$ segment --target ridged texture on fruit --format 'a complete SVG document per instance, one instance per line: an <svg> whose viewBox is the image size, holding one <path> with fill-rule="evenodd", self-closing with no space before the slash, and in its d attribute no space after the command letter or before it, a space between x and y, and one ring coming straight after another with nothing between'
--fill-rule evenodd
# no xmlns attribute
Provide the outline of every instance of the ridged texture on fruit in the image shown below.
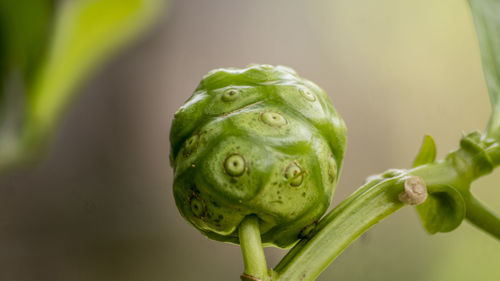
<svg viewBox="0 0 500 281"><path fill-rule="evenodd" d="M192 96L175 114L170 134L171 148L170 162L174 168L174 194L177 206L185 219L207 236L218 241L238 243L237 227L246 215L255 214L260 218L263 244L281 247L288 247L297 241L302 230L311 226L327 209L333 194L340 170L346 142L346 130L344 122L335 110L327 95L315 84L298 76L296 72L284 66L252 65L245 68L225 68L213 70L205 76Z"/></svg>

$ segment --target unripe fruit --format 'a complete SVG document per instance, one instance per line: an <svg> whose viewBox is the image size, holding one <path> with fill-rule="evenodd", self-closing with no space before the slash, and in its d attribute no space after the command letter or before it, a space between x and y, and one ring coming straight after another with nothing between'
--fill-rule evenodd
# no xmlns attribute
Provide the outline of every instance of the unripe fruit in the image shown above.
<svg viewBox="0 0 500 281"><path fill-rule="evenodd" d="M260 219L262 240L264 244L282 247L288 247L311 232L311 228L327 209L333 194L340 170L346 143L346 131L345 124L334 108L324 91L310 81L300 77L291 69L283 66L251 65L245 68L226 68L213 70L205 76L193 95L176 113L170 133L171 149L171 163L174 168L174 194L178 208L185 219L210 238L221 241L238 243L238 226L245 216L255 214Z"/></svg>

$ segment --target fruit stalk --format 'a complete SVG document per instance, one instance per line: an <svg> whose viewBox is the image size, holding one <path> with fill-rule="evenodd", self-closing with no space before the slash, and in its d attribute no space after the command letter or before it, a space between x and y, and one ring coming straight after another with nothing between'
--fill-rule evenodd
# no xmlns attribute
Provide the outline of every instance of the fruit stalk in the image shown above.
<svg viewBox="0 0 500 281"><path fill-rule="evenodd" d="M260 235L260 225L258 217L254 215L249 215L243 220L238 228L240 244L244 261L245 270L241 280L254 280L265 281L269 280L267 272L268 270Z"/></svg>

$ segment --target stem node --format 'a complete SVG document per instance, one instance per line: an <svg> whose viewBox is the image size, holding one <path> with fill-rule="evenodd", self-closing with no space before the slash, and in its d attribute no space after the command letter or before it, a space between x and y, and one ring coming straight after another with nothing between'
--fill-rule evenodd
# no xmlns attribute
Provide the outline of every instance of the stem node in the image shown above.
<svg viewBox="0 0 500 281"><path fill-rule="evenodd" d="M424 181L421 177L417 176L410 176L405 180L404 185L404 191L399 194L399 200L405 204L414 205L418 205L426 201L428 195L426 185Z"/></svg>

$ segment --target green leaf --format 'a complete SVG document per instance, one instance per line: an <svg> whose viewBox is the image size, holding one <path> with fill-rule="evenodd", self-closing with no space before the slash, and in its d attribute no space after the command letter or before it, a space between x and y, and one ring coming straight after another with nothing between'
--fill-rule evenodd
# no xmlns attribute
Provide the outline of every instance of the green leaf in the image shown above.
<svg viewBox="0 0 500 281"><path fill-rule="evenodd" d="M40 62L46 49L46 45L53 9L53 5L51 0L39 0L35 1L27 0L5 0L0 2L0 132L6 128L13 110L17 110L19 106L11 101L22 99L22 91L12 91L12 89L21 89L26 88L24 84L29 82L33 75L34 71ZM15 115L22 116L22 112Z"/></svg>
<svg viewBox="0 0 500 281"><path fill-rule="evenodd" d="M25 110L26 91L33 80L39 66L42 62L46 53L54 8L53 0L7 0L0 2L0 171L4 163L18 162L19 141L23 122L25 118Z"/></svg>
<svg viewBox="0 0 500 281"><path fill-rule="evenodd" d="M15 143L15 147L0 146L0 170L36 155L44 145L50 136L64 110L74 95L74 88L86 78L89 74L113 55L122 47L137 37L158 18L167 0L75 0L71 1L60 1L47 49L43 56L43 60L34 72L32 83L26 86L27 95L24 124L16 140L8 143ZM30 40L30 44L35 46L39 43L43 45L43 42L34 42ZM26 16L21 16L20 19L25 20ZM1 157L8 154L10 157Z"/></svg>
<svg viewBox="0 0 500 281"><path fill-rule="evenodd" d="M479 42L484 73L489 92L492 108L492 112L486 132L488 136L500 140L500 15L500 1L496 0L469 0Z"/></svg>
<svg viewBox="0 0 500 281"><path fill-rule="evenodd" d="M412 167L415 167L434 162L436 157L436 147L435 143L433 139L430 135L425 135L423 142L418 154L415 159L413 163Z"/></svg>
<svg viewBox="0 0 500 281"><path fill-rule="evenodd" d="M162 0L82 0L78 1L65 1L62 6L55 26L55 30L48 60L41 70L30 98L29 111L29 129L36 135L41 134L52 127L60 113L71 97L72 89L87 76L89 72L105 60L120 47L133 38L148 26L161 9Z"/></svg>
<svg viewBox="0 0 500 281"><path fill-rule="evenodd" d="M5 0L0 2L0 71L3 73L7 72L9 68L15 67L23 71L27 76L31 76L38 63L42 59L46 44L53 11L53 1L49 0L39 0L35 1L29 0Z"/></svg>
<svg viewBox="0 0 500 281"><path fill-rule="evenodd" d="M449 232L457 228L461 223L465 217L466 211L464 199L460 193L453 187L446 185L438 185L429 187L428 188L429 196L424 203L417 206L417 211L424 227L430 234L434 234L438 232Z"/></svg>

